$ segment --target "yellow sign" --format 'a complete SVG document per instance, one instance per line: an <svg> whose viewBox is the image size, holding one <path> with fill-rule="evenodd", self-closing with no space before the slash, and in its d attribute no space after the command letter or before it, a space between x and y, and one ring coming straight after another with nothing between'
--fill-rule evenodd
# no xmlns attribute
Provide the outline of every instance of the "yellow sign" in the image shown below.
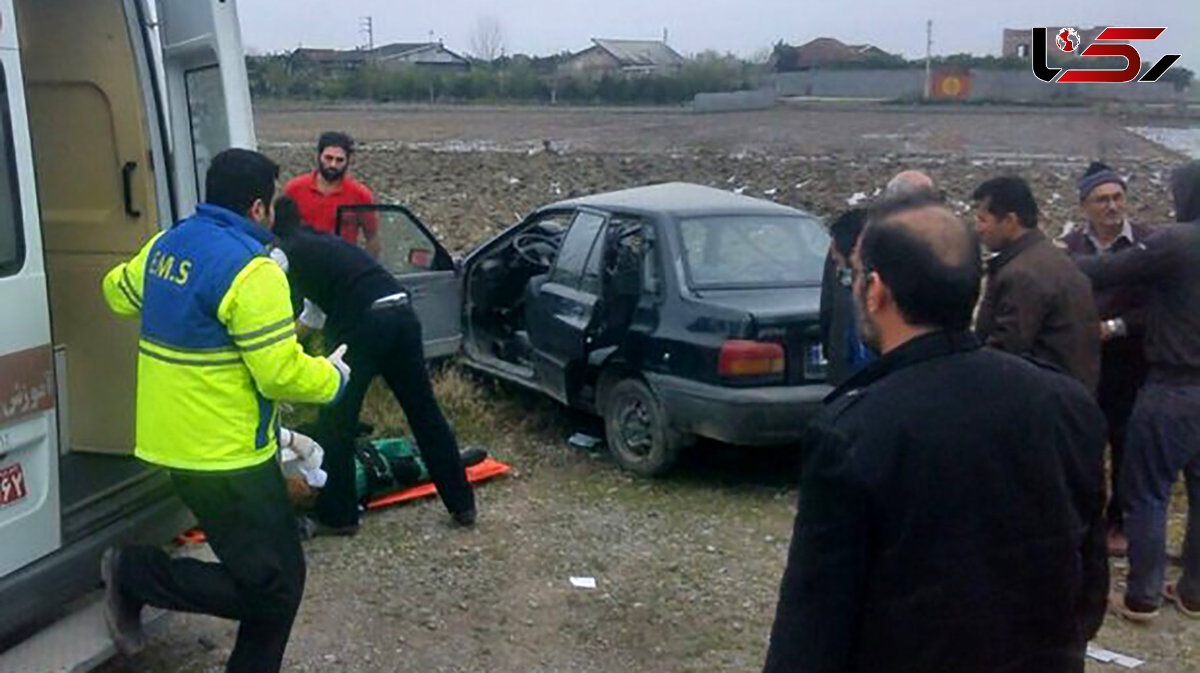
<svg viewBox="0 0 1200 673"><path fill-rule="evenodd" d="M959 96L962 92L964 87L960 78L951 76L943 79L941 83L941 93L946 96L955 97Z"/></svg>

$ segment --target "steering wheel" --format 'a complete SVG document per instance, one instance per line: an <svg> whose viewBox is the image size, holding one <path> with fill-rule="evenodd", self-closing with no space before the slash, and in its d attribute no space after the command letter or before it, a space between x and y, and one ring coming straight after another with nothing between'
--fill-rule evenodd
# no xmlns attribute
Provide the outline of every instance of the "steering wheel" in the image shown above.
<svg viewBox="0 0 1200 673"><path fill-rule="evenodd" d="M559 241L547 235L535 233L522 233L515 237L512 243L513 248L522 260L536 267L543 268L548 268L552 265L559 247Z"/></svg>

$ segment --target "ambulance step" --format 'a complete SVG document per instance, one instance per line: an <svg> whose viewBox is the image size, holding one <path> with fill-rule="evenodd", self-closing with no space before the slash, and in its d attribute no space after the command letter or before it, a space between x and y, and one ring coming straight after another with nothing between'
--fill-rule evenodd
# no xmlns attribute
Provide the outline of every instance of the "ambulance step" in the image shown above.
<svg viewBox="0 0 1200 673"><path fill-rule="evenodd" d="M79 608L25 640L0 654L0 673L86 673L116 655L116 649L108 633L103 614L103 593L97 592L79 601ZM143 612L143 619L148 629L152 628L166 616L165 611L147 607Z"/></svg>

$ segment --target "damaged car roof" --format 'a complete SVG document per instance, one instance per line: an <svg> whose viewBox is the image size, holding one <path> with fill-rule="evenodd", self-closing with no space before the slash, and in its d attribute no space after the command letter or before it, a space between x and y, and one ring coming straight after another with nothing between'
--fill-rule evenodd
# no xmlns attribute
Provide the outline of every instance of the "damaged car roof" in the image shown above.
<svg viewBox="0 0 1200 673"><path fill-rule="evenodd" d="M731 213L771 215L812 216L804 211L772 202L698 184L674 182L598 194L559 202L546 207L546 209L567 208L586 206L606 210L619 210L648 213L668 213L680 216L708 214L727 214Z"/></svg>

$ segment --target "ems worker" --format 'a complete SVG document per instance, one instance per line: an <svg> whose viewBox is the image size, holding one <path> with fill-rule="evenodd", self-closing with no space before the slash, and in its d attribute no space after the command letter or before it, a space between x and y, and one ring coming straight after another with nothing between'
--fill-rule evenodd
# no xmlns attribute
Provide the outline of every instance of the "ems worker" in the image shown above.
<svg viewBox="0 0 1200 673"><path fill-rule="evenodd" d="M338 223L338 211L341 207L373 203L373 195L369 189L348 174L354 150L354 140L343 132L330 131L320 134L317 145L316 169L311 172L300 175L287 182L284 193L296 202L303 220L319 231L336 234L351 243L357 244L361 230L364 246L373 258L378 259L381 248L377 218L370 212L343 213L342 221Z"/></svg>
<svg viewBox="0 0 1200 673"><path fill-rule="evenodd" d="M466 475L455 437L436 400L425 364L420 323L397 279L359 247L303 225L295 203L285 197L276 202L277 216L274 226L277 248L271 254L287 271L293 290L307 301L301 324L323 328L328 343L347 343L349 361L355 371L342 398L321 412L315 438L326 451L323 467L329 478L320 492L315 509L317 535L351 535L357 532L359 513L355 478L354 445L363 400L375 375L381 375L402 408L431 477L444 504L458 525L472 526L476 516L474 494Z"/></svg>
<svg viewBox="0 0 1200 673"><path fill-rule="evenodd" d="M215 155L206 176L206 202L198 206L195 214L153 238L133 259L112 269L103 280L103 295L117 314L140 317L136 434L136 456L167 469L176 492L195 516L219 562L173 559L157 547L110 548L101 560L106 589L106 617L118 649L127 655L140 650L146 640L139 621L142 606L212 615L241 622L237 639L226 669L229 673L268 673L278 671L303 592L305 563L297 528L276 457L278 425L277 400L325 404L337 400L349 379L349 368L341 362L342 348L327 360L307 356L296 341L287 277L266 253L278 167L264 155L235 148Z"/></svg>

